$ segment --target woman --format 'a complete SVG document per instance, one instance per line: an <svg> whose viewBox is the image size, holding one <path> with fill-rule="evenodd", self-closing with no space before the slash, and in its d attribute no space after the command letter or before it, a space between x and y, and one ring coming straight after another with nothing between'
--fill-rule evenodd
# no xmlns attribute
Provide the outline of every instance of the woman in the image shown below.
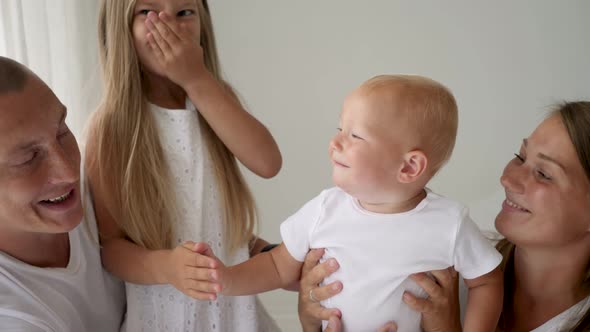
<svg viewBox="0 0 590 332"><path fill-rule="evenodd" d="M503 312L498 328L502 331L569 331L580 332L590 330L590 102L566 102L551 113L522 144L520 150L505 168L500 180L506 192L506 198L495 222L496 229L505 237L496 247L504 256L503 267L505 283ZM452 269L433 271L434 281L423 274L414 275L413 279L429 293L429 299L419 299L409 294L404 294L404 301L412 308L423 313L422 324L425 331L460 331L457 275ZM321 319L329 320L332 332L341 330L337 309L323 309L317 302L332 296L340 291L344 285L336 283L317 288L318 282L338 268L336 263L328 261L316 266L322 251L316 250L309 253L304 267L299 300L300 318L305 331L317 330ZM383 331L396 330L393 322L383 327Z"/></svg>

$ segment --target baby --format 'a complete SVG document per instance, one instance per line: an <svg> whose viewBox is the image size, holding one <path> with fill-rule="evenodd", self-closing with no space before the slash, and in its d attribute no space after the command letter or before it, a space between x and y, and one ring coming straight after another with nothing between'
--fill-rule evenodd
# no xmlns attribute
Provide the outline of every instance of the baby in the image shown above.
<svg viewBox="0 0 590 332"><path fill-rule="evenodd" d="M333 257L339 262L340 269L325 281L341 280L344 286L342 292L321 304L341 309L343 328L348 331L374 331L389 321L396 321L399 331L420 331L420 315L408 308L402 300L403 291L425 294L408 276L414 273L446 268L452 265L462 276L470 291L464 326L465 331L494 331L501 311L502 301L502 279L498 266L502 258L470 218L465 206L429 191L425 186L450 157L455 143L458 121L456 101L449 90L433 80L419 76L385 75L372 78L353 91L345 100L337 133L330 143L330 157L332 161L334 188L324 190L281 225L282 244L269 252L262 253L239 265L227 267L220 263L216 278L224 295L242 295L258 293L287 286L299 278L303 260L310 248L325 248L325 259Z"/></svg>

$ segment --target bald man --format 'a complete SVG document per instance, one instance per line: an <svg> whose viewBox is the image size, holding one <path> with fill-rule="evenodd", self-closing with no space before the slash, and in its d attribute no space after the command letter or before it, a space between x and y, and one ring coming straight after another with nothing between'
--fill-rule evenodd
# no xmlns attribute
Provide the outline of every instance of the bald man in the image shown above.
<svg viewBox="0 0 590 332"><path fill-rule="evenodd" d="M75 138L65 123L67 110L45 83L24 66L8 58L0 57L0 331L119 331L124 314L125 291L122 283L103 270L101 264L96 224L91 199L85 191L80 175L80 153Z"/></svg>

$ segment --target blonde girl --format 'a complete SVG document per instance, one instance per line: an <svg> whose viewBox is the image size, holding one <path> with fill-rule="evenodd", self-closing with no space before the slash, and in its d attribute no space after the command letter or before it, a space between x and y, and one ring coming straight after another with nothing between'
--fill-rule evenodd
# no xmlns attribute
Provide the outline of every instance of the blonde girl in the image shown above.
<svg viewBox="0 0 590 332"><path fill-rule="evenodd" d="M86 154L86 169L92 190L101 237L103 264L108 271L126 281L128 307L126 329L130 331L260 331L277 329L255 297L224 298L214 295L220 286L215 281L215 260L207 256L211 246L225 264L235 264L258 252L267 243L253 236L256 219L254 201L238 168L236 158L253 173L266 178L276 175L281 166L280 152L269 131L244 109L228 85L221 80L211 21L206 0L103 0L100 7L99 26L100 57L104 84L102 103L90 122Z"/></svg>

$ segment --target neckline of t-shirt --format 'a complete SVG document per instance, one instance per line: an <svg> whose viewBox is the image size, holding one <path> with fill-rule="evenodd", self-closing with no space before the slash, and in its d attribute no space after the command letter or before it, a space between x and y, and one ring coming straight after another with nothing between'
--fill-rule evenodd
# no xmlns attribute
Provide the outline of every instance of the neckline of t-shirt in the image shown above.
<svg viewBox="0 0 590 332"><path fill-rule="evenodd" d="M557 327L563 328L562 324L569 321L571 319L570 315L587 311L590 307L590 296L587 296L572 306L566 309L549 320L542 325L531 331L531 332L544 331L551 323ZM572 317L579 319L581 317L576 317Z"/></svg>
<svg viewBox="0 0 590 332"><path fill-rule="evenodd" d="M28 264L12 256L0 252L0 255L6 259L13 264L23 266L27 266L27 268L33 271L37 271L40 273L45 273L49 271L66 274L71 274L75 273L78 269L80 264L80 259L79 257L81 249L82 251L80 240L80 231L83 226L84 220L83 218L81 222L73 231L68 232L69 250L69 259L68 264L64 267L40 267Z"/></svg>
<svg viewBox="0 0 590 332"><path fill-rule="evenodd" d="M181 114L195 111L195 107L190 100L190 99L186 98L185 104L185 108L183 109L171 109L160 106L149 101L147 101L148 108L152 110L164 112L168 113L171 112L175 114Z"/></svg>
<svg viewBox="0 0 590 332"><path fill-rule="evenodd" d="M408 211L397 213L391 213L393 214L385 213L379 213L370 211L362 207L362 206L357 198L350 195L348 195L351 202L353 206L359 213L370 216L374 217L383 218L400 218L409 216L419 212L427 206L430 201L433 194L431 190L425 187L426 196L419 202L417 206L412 209Z"/></svg>

